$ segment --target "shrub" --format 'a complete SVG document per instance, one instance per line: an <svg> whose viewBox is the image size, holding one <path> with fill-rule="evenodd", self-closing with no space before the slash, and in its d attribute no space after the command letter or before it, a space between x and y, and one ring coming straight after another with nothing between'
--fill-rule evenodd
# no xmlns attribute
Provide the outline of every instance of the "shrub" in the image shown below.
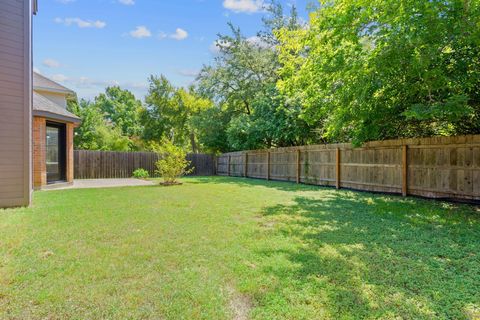
<svg viewBox="0 0 480 320"><path fill-rule="evenodd" d="M178 178L193 171L193 167L189 169L191 162L186 160L186 152L181 148L174 145L171 141L165 139L162 141L162 145L154 144L152 145L152 149L159 154L160 159L156 163L157 172L163 179L165 184L173 184L177 183Z"/></svg>
<svg viewBox="0 0 480 320"><path fill-rule="evenodd" d="M146 179L150 176L148 171L142 168L137 168L133 173L133 177L139 179Z"/></svg>

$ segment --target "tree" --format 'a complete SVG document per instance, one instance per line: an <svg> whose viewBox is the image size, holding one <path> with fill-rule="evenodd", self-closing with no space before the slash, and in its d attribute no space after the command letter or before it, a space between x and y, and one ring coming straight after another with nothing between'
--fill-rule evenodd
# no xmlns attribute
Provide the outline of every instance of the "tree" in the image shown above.
<svg viewBox="0 0 480 320"><path fill-rule="evenodd" d="M479 115L480 59L480 29L477 24L480 19L480 3L476 1L450 0L444 1L437 0L431 1L337 0L323 3L312 15L309 28L293 30L284 28L276 32L280 45L281 79L278 84L283 94L300 99L304 106L303 117L311 125L316 125L328 141L351 141L358 143L369 140L442 134L480 133Z"/></svg>
<svg viewBox="0 0 480 320"><path fill-rule="evenodd" d="M145 126L144 139L152 141L158 141L164 138L167 138L173 141L178 145L191 149L194 154L198 152L200 147L196 137L196 131L192 122L192 117L204 110L210 108L213 104L211 100L199 96L192 87L187 90L182 88L175 88L164 76L156 77L152 76L150 79L150 87L148 96L146 98L147 108L143 116L143 122Z"/></svg>
<svg viewBox="0 0 480 320"><path fill-rule="evenodd" d="M208 152L219 153L228 152L233 150L228 143L227 134L227 129L232 117L231 111L226 110L222 110L221 106L216 105L199 112L192 116L191 122L192 126L195 130L198 140L201 145L204 152Z"/></svg>
<svg viewBox="0 0 480 320"><path fill-rule="evenodd" d="M195 91L194 87L190 87L188 91L182 88L178 89L175 94L175 101L178 107L179 112L176 123L176 127L184 142L188 139L190 150L194 153L198 153L201 147L197 140L197 131L194 125L193 117L203 111L212 108L213 102L209 99L200 97Z"/></svg>
<svg viewBox="0 0 480 320"><path fill-rule="evenodd" d="M279 80L278 70L281 66L278 57L278 52L276 48L279 42L275 36L275 30L282 28L289 30L296 30L302 28L294 5L289 15L284 15L282 6L275 2L270 5L270 15L264 19L265 29L253 37L248 38L242 35L241 30L230 25L232 36L220 35L217 41L218 53L212 66L204 66L198 78L199 92L211 98L217 103L218 107L208 112L209 117L203 117L196 118L196 126L208 128L211 123L211 117L215 115L221 126L217 125L214 133L201 132L200 138L210 140L204 143L213 149L222 151L295 145L301 143L317 141L318 134L310 128L306 122L300 117L302 109L298 99L287 99L277 89L276 84ZM226 143L218 143L218 141L226 138ZM217 147L212 146L212 142L217 143Z"/></svg>
<svg viewBox="0 0 480 320"><path fill-rule="evenodd" d="M149 89L148 94L145 100L147 106L142 115L142 123L144 127L143 139L147 141L160 141L162 138L167 137L171 139L175 139L173 130L174 126L175 118L177 116L178 112L174 103L175 88L171 84L166 77L162 75L158 77L152 75L149 79Z"/></svg>
<svg viewBox="0 0 480 320"><path fill-rule="evenodd" d="M197 78L200 92L221 104L225 104L237 112L244 113L250 116L254 111L252 105L259 93L265 90L265 86L276 81L276 66L275 52L258 38L247 38L242 35L240 29L236 28L229 24L232 32L232 36L220 35L216 43L219 52L215 59L214 66L204 66Z"/></svg>
<svg viewBox="0 0 480 320"><path fill-rule="evenodd" d="M82 119L79 127L75 129L74 143L76 148L86 150L129 151L130 150L128 137L122 135L121 129L115 127L104 119L101 111L95 104L82 99L79 103L73 102L69 102L68 109Z"/></svg>
<svg viewBox="0 0 480 320"><path fill-rule="evenodd" d="M115 126L121 129L123 135L130 137L136 137L141 135L142 129L140 118L143 108L141 101L137 100L134 95L134 94L127 90L124 90L117 86L107 87L104 93L101 94L95 98L95 104L103 114L104 118Z"/></svg>

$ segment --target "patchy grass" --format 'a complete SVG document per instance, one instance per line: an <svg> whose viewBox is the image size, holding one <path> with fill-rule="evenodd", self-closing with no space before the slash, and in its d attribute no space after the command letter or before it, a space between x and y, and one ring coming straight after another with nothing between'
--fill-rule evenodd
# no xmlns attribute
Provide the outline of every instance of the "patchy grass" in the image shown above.
<svg viewBox="0 0 480 320"><path fill-rule="evenodd" d="M478 319L480 314L480 211L474 207L422 200L327 189L284 183L216 177L185 179L183 186L69 190L36 193L33 208L0 211L0 319L321 319L383 318L388 319L430 319L435 318Z"/></svg>

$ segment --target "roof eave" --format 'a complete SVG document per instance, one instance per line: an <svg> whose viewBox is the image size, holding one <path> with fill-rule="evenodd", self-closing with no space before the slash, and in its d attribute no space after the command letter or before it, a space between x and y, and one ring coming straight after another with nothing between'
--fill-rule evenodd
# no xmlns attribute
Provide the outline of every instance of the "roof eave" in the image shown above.
<svg viewBox="0 0 480 320"><path fill-rule="evenodd" d="M69 95L74 96L76 97L76 93L74 91L70 90L65 90L50 88L46 87L34 86L33 89L34 91L38 91L54 93Z"/></svg>
<svg viewBox="0 0 480 320"><path fill-rule="evenodd" d="M65 122L73 123L77 125L81 123L81 119L79 118L74 117L70 117L46 111L38 110L33 110L32 113L33 116L48 118L48 119L60 121Z"/></svg>

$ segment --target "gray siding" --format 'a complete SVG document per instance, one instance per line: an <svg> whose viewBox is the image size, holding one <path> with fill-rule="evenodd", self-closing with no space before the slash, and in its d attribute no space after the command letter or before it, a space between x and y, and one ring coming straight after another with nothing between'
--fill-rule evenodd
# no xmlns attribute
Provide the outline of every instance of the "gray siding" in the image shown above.
<svg viewBox="0 0 480 320"><path fill-rule="evenodd" d="M0 0L0 207L7 207L29 205L31 198L31 4L30 0Z"/></svg>

